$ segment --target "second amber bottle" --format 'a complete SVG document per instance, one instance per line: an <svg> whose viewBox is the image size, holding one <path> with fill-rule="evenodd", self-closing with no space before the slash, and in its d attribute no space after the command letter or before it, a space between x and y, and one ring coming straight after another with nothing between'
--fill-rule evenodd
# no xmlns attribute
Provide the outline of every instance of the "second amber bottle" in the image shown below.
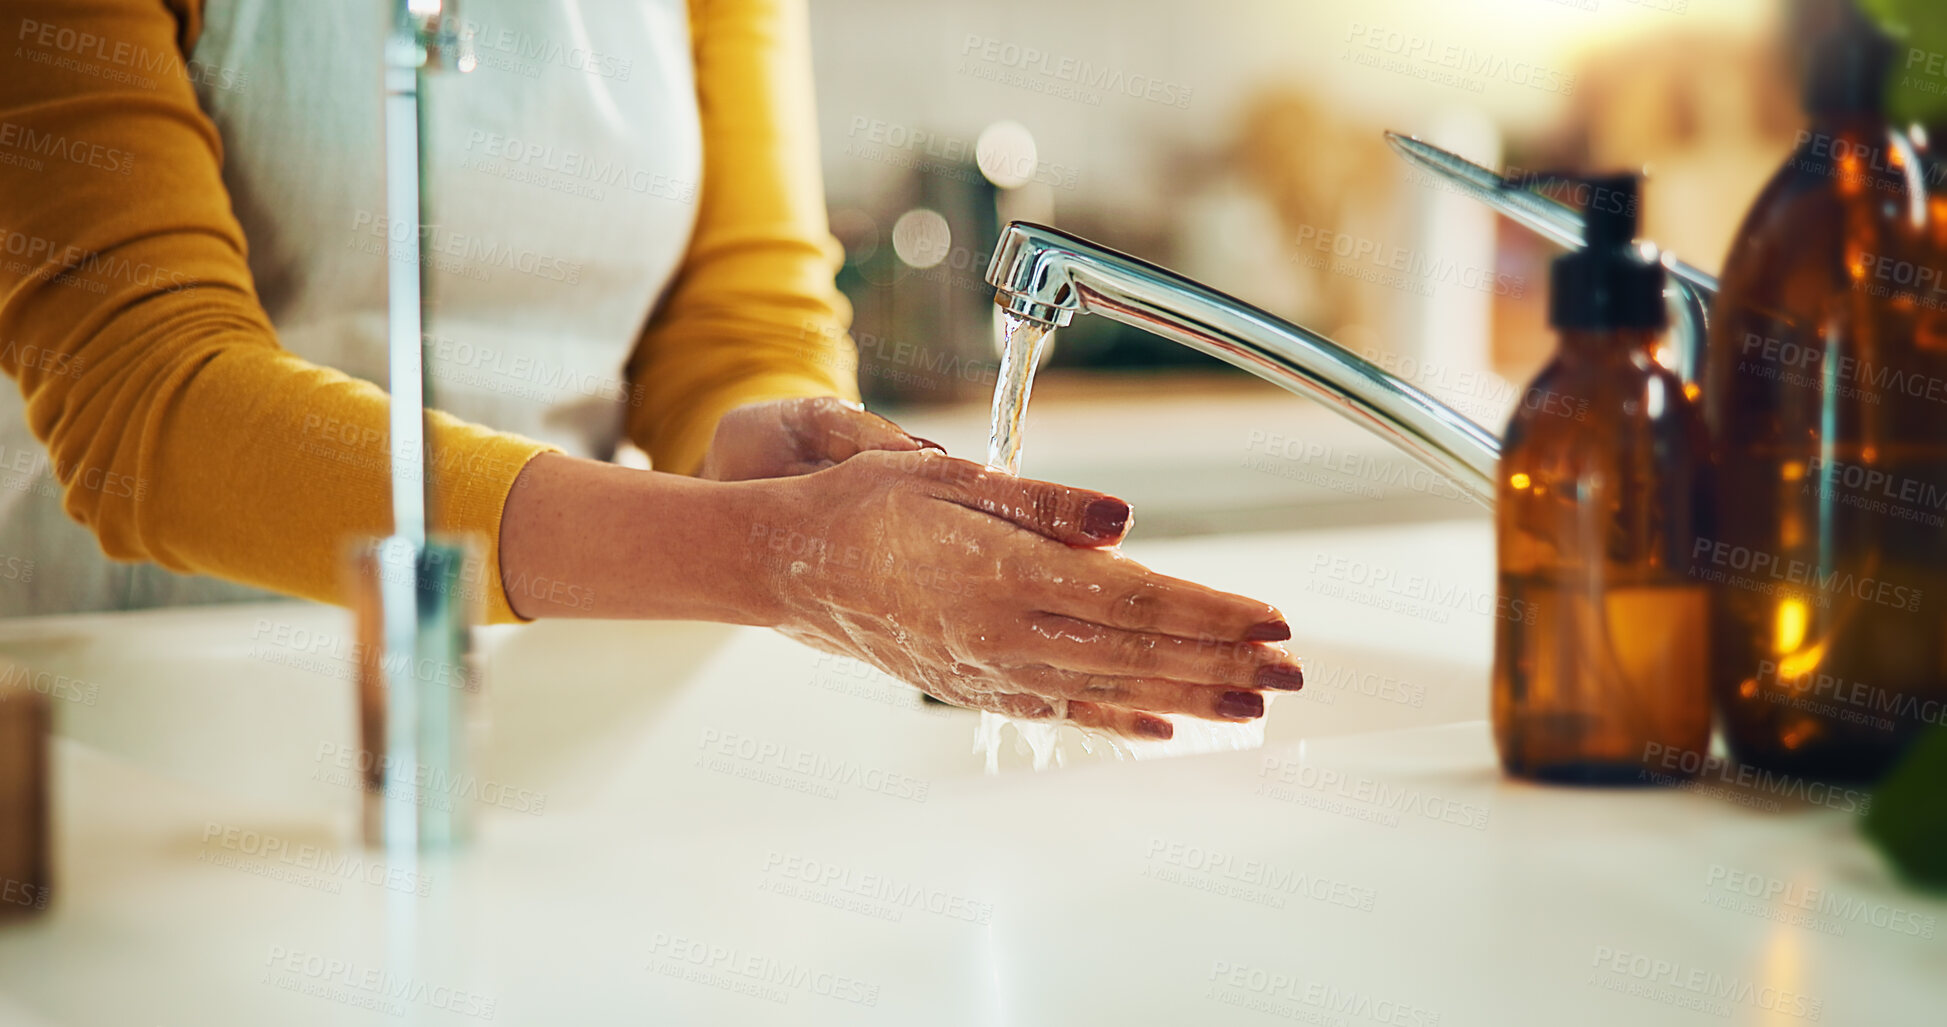
<svg viewBox="0 0 1947 1027"><path fill-rule="evenodd" d="M1654 783L1690 777L1701 767L1709 744L1711 716L1706 680L1709 621L1706 584L1690 574L1693 540L1709 520L1706 488L1709 456L1703 424L1680 378L1656 360L1667 328L1663 268L1653 248L1636 241L1638 190L1634 175L1586 180L1586 248L1556 260L1551 281L1551 323L1561 332L1559 349L1524 393L1505 433L1497 500L1499 592L1491 710L1503 768L1517 777L1580 783Z"/></svg>

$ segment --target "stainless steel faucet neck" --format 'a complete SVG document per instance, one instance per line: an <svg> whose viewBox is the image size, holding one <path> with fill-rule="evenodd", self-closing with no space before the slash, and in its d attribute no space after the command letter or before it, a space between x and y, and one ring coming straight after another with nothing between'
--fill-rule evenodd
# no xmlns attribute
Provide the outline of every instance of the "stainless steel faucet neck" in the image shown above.
<svg viewBox="0 0 1947 1027"><path fill-rule="evenodd" d="M1499 450L1498 437L1436 400L1321 335L1155 265L1045 226L1017 221L1004 228L987 270L987 281L997 289L997 304L1015 315L1055 326L1066 325L1078 312L1101 315L1167 338L1231 363L1295 393L1317 399L1385 439L1452 481L1461 491L1484 506L1492 507Z"/></svg>

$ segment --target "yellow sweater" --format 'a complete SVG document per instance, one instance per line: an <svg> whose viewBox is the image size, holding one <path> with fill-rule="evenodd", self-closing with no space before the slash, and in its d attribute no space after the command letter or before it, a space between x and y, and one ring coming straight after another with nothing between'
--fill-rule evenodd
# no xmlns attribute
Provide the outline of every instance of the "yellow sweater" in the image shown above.
<svg viewBox="0 0 1947 1027"><path fill-rule="evenodd" d="M200 29L202 0L17 0L9 4L8 45L74 56L55 63L10 59L0 80L0 137L57 138L136 154L132 175L54 161L0 163L0 367L21 386L31 430L47 445L68 513L90 528L109 557L213 575L325 601L342 602L344 545L391 529L386 468L338 461L303 443L307 422L387 436L387 397L380 388L285 353L258 301L245 259L245 241L220 178L221 143L182 68ZM811 395L856 396L854 353L843 331L849 311L832 283L839 251L826 226L817 161L806 14L794 0L689 0L704 158L697 225L682 266L637 343L626 370L642 401L631 409L627 431L663 471L693 473L723 412L749 401ZM484 549L490 621L514 620L497 575L500 512L516 476L544 444L437 414L430 432L438 459L432 506L440 530L477 534ZM148 74L109 76L119 53L141 54ZM174 74L153 72L152 59L175 63Z"/></svg>

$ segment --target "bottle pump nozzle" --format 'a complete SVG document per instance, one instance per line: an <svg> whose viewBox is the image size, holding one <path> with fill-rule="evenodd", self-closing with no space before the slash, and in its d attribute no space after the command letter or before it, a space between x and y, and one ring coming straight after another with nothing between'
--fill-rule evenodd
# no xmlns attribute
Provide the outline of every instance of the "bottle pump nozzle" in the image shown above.
<svg viewBox="0 0 1947 1027"><path fill-rule="evenodd" d="M1584 211L1586 248L1555 259L1551 274L1550 323L1558 328L1579 330L1662 329L1669 323L1664 294L1666 271L1653 245L1636 242L1639 222L1639 178L1633 173L1575 179L1586 196Z"/></svg>

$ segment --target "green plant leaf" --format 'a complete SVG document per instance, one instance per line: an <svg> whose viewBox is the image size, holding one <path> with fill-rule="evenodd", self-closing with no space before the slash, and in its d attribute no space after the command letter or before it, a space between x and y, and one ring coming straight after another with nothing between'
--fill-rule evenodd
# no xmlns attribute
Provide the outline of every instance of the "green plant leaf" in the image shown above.
<svg viewBox="0 0 1947 1027"><path fill-rule="evenodd" d="M1916 122L1938 128L1947 125L1947 4L1937 0L1859 0L1862 10L1883 26L1899 45L1889 77L1886 96L1890 115L1897 123Z"/></svg>
<svg viewBox="0 0 1947 1027"><path fill-rule="evenodd" d="M1864 832L1908 882L1935 889L1947 889L1947 726L1936 726L1914 744L1894 772L1875 789L1872 807L1864 823Z"/></svg>

